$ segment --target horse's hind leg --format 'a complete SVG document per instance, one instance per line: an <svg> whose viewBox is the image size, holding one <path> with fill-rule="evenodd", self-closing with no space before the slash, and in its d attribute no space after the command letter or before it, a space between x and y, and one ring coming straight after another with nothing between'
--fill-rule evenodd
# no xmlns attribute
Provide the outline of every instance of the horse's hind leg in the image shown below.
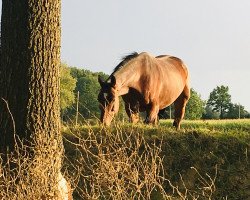
<svg viewBox="0 0 250 200"><path fill-rule="evenodd" d="M183 91L180 95L176 100L174 103L175 109L175 114L174 112L175 117L174 121L173 126L175 126L177 130L180 129L180 123L184 116L185 112L185 108L187 103L190 96L190 91L189 87L185 86L184 90Z"/></svg>

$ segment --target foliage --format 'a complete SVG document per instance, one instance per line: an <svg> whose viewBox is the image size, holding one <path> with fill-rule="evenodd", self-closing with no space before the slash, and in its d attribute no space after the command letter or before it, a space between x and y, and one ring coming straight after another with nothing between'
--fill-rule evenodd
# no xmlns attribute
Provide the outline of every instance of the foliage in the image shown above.
<svg viewBox="0 0 250 200"><path fill-rule="evenodd" d="M231 119L244 118L248 118L249 114L244 108L245 107L239 104L235 104L231 103L229 107L229 111L227 115L227 118Z"/></svg>
<svg viewBox="0 0 250 200"><path fill-rule="evenodd" d="M94 116L98 116L99 112L99 104L97 100L97 96L99 91L99 85L95 77L91 75L83 77L82 77L77 80L77 85L76 90L79 91L80 96L79 97L79 111L83 117L88 118L90 118Z"/></svg>
<svg viewBox="0 0 250 200"><path fill-rule="evenodd" d="M204 119L224 119L222 118L229 119L246 118L250 118L250 113L244 109L244 106L237 104L231 102L231 95L229 94L229 90L228 86L222 86L218 86L211 92L205 108L205 111L202 117Z"/></svg>
<svg viewBox="0 0 250 200"><path fill-rule="evenodd" d="M220 114L220 119L221 119L225 118L226 114L229 110L229 108L231 101L231 96L229 93L229 87L227 86L223 86L217 86L210 94L209 98L207 102L207 105L211 107L213 111L219 112Z"/></svg>
<svg viewBox="0 0 250 200"><path fill-rule="evenodd" d="M88 70L83 69L71 68L71 72L72 76L76 78L77 80L75 91L75 96L78 91L79 93L79 112L83 118L94 118L99 116L99 104L97 100L98 95L100 88L98 81L98 75L103 75L101 76L107 77L108 76L102 73L94 73Z"/></svg>
<svg viewBox="0 0 250 200"><path fill-rule="evenodd" d="M62 115L66 110L66 109L72 106L75 102L75 97L74 92L76 85L76 79L72 77L72 76L70 73L70 68L65 64L61 64L60 69L60 104Z"/></svg>
<svg viewBox="0 0 250 200"><path fill-rule="evenodd" d="M188 119L201 119L202 115L204 112L204 107L205 103L201 98L199 94L192 88L191 89L191 95L186 107L185 118Z"/></svg>
<svg viewBox="0 0 250 200"><path fill-rule="evenodd" d="M218 112L214 111L213 110L211 107L212 106L206 105L205 110L205 111L202 116L202 119L219 119L220 118L220 114Z"/></svg>
<svg viewBox="0 0 250 200"><path fill-rule="evenodd" d="M90 118L97 118L95 117L99 115L99 105L97 99L97 97L99 90L98 76L99 74L105 77L107 77L108 76L102 73L103 72L98 73L94 73L88 70L75 68L76 67L69 67L68 69L70 73L71 80L72 82L72 78L76 81L74 89L72 84L72 86L68 92L70 92L70 96L74 95L74 103L67 104L67 108L63 114L65 116L63 117L64 121L66 121L73 120L76 115L77 103L76 104L77 96L78 91L79 93L78 110L81 118L85 119ZM68 75L68 70L67 72L67 77Z"/></svg>

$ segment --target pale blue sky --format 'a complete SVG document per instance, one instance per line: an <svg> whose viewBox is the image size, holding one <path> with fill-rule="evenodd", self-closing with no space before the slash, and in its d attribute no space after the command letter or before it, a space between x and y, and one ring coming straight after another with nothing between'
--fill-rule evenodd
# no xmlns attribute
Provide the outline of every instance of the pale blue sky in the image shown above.
<svg viewBox="0 0 250 200"><path fill-rule="evenodd" d="M92 71L102 71L109 74L112 70L119 62L122 56L134 51L147 51L154 55L165 54L173 55L179 57L184 60L189 67L191 78L191 85L201 95L203 99L207 99L211 91L218 85L225 85L229 86L232 102L237 103L241 103L250 112L250 94L249 90L250 68L250 0L143 0L126 0L122 1L114 0L62 0L62 53L61 57L63 61L72 66L88 69Z"/></svg>
<svg viewBox="0 0 250 200"><path fill-rule="evenodd" d="M211 91L218 85L225 85L229 86L232 102L237 103L241 103L250 112L250 41L250 0L244 0L154 0L126 0L122 1L114 0L107 0L103 1L99 0L62 0L62 60L73 66L82 67L94 71L102 71L106 73L111 73L112 69L117 65L121 57L133 51L147 51L155 55L164 54L174 55L183 59L189 67L191 78L191 85L201 95L203 99L207 99Z"/></svg>

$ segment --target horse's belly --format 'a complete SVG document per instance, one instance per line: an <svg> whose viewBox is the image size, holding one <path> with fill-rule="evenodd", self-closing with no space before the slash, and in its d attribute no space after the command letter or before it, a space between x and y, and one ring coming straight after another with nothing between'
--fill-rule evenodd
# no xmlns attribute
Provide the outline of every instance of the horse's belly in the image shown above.
<svg viewBox="0 0 250 200"><path fill-rule="evenodd" d="M166 98L160 101L159 104L159 109L163 109L163 108L167 107L173 103L178 97L176 98Z"/></svg>
<svg viewBox="0 0 250 200"><path fill-rule="evenodd" d="M165 76L161 78L160 84L158 85L159 87L158 96L159 94L159 105L160 109L162 109L172 104L180 95L183 91L186 83L186 81L179 72L180 71L170 71L172 72L166 71Z"/></svg>
<svg viewBox="0 0 250 200"><path fill-rule="evenodd" d="M167 90L163 91L165 90L161 91L161 92L159 96L159 108L162 109L172 104L180 95L182 93L184 86L183 87L183 88L175 88Z"/></svg>

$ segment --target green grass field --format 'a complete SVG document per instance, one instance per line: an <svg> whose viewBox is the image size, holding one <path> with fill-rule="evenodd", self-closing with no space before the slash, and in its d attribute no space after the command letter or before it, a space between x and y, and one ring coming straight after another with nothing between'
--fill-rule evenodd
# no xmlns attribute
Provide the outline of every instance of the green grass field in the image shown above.
<svg viewBox="0 0 250 200"><path fill-rule="evenodd" d="M187 129L198 129L202 128L210 130L223 130L221 131L230 130L243 130L250 131L250 119L234 119L230 120L226 119L228 120L183 120L182 123L182 128ZM167 126L171 126L172 120L161 120L160 123L160 125Z"/></svg>

